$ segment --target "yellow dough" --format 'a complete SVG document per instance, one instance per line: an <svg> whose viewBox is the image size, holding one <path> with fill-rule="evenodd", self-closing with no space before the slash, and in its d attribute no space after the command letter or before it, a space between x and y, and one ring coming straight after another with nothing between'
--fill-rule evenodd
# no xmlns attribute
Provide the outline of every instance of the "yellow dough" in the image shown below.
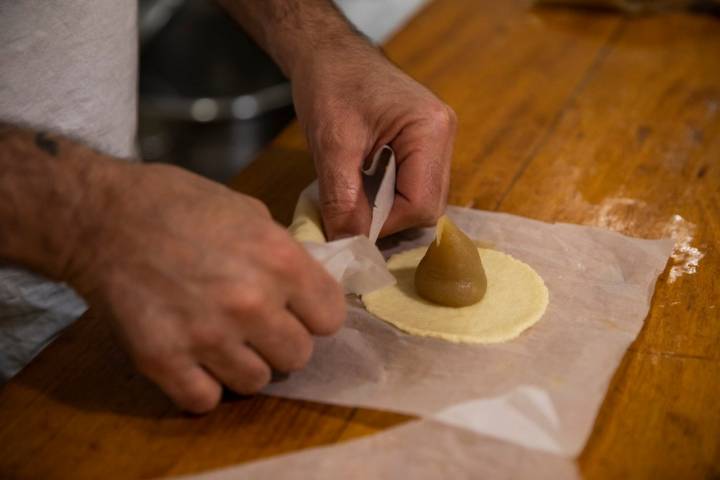
<svg viewBox="0 0 720 480"><path fill-rule="evenodd" d="M493 343L506 341L515 338L541 318L548 304L549 296L548 291L541 277L528 265L506 254L494 250L478 248L488 281L486 294L480 302L469 306L456 308L441 306L422 299L416 292L414 286L414 273L427 248L420 247L391 256L388 262L388 268L397 280L396 284L364 295L362 299L368 311L404 331L415 335L436 337L455 342L480 343Z"/></svg>
<svg viewBox="0 0 720 480"><path fill-rule="evenodd" d="M309 195L301 195L296 206L292 223L289 228L290 233L298 242L304 242L325 243L326 239L323 232L320 214Z"/></svg>

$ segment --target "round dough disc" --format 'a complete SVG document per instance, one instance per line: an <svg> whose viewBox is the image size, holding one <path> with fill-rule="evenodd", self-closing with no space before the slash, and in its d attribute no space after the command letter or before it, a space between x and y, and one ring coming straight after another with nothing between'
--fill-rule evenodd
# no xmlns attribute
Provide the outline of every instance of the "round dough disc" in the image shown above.
<svg viewBox="0 0 720 480"><path fill-rule="evenodd" d="M487 290L483 300L473 305L458 308L441 306L425 300L416 293L414 286L414 272L428 247L420 247L391 256L388 262L388 268L397 280L397 284L363 295L363 301L368 311L404 331L415 335L436 337L455 342L480 343L502 342L515 338L541 318L547 306L549 297L548 291L541 277L528 265L506 254L494 250L478 248L488 280Z"/></svg>

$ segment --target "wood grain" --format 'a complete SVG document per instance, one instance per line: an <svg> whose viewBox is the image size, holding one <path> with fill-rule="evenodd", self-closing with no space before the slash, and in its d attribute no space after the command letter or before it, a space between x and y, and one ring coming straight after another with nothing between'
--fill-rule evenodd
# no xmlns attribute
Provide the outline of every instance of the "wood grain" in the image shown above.
<svg viewBox="0 0 720 480"><path fill-rule="evenodd" d="M387 56L446 100L458 113L460 124L454 159L450 203L512 213L540 219L595 225L642 237L674 236L679 244L673 262L659 280L652 308L641 335L628 352L614 378L589 441L578 462L587 478L718 478L720 467L720 281L720 20L684 13L631 18L613 14L553 9L531 10L526 1L492 1L436 0L386 46ZM0 478L143 478L190 473L369 434L407 420L407 416L269 398L228 398L216 412L204 417L182 416L154 387L134 373L105 322L88 314L0 391ZM288 223L298 193L313 177L312 162L297 124L290 126L231 186L263 199L280 222Z"/></svg>

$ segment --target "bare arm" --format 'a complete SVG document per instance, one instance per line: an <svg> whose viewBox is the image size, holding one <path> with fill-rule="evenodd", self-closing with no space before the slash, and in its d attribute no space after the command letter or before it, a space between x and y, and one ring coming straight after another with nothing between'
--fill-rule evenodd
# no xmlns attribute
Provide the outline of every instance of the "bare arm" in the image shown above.
<svg viewBox="0 0 720 480"><path fill-rule="evenodd" d="M115 329L140 371L156 383L181 407L199 413L213 408L220 399L222 383L238 393L253 393L269 382L272 369L289 372L305 365L313 348L311 334L328 334L338 329L344 319L344 299L339 285L271 218L266 208L258 201L176 167L130 163L107 157L61 136L4 125L0 129L0 259L9 260L70 284L85 298L95 313L115 323Z"/></svg>
<svg viewBox="0 0 720 480"><path fill-rule="evenodd" d="M95 192L102 189L105 173L115 161L80 144L51 133L31 130L11 125L0 123L0 239L0 258L22 264L57 280L70 280L77 256L72 253L79 250L83 232L88 231L86 219L92 216L88 210L104 208Z"/></svg>
<svg viewBox="0 0 720 480"><path fill-rule="evenodd" d="M340 46L344 48L365 49L374 48L354 28L345 18L332 1L326 0L218 0L230 13L275 60L288 77L292 78L297 65L311 61L318 50L329 51L338 51Z"/></svg>

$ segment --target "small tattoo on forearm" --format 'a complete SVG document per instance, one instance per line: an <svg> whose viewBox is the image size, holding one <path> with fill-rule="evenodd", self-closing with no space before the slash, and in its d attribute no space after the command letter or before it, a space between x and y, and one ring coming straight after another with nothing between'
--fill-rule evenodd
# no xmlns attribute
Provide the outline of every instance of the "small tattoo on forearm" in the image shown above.
<svg viewBox="0 0 720 480"><path fill-rule="evenodd" d="M36 146L47 153L52 156L57 156L59 149L58 143L54 140L49 137L45 132L38 132L35 137L35 142Z"/></svg>

